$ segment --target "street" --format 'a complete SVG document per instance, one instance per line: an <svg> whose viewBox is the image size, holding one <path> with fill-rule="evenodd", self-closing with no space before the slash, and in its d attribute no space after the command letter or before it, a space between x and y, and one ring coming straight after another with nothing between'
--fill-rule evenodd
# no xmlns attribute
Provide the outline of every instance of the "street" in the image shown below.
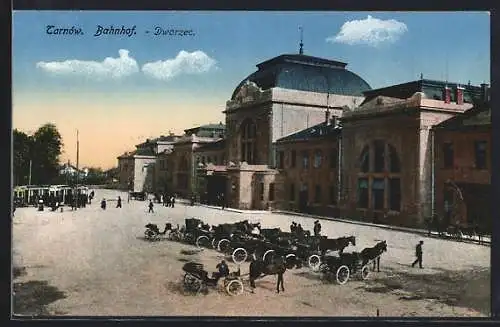
<svg viewBox="0 0 500 327"><path fill-rule="evenodd" d="M322 233L332 238L355 235L357 245L348 247L346 251L359 251L381 240L387 240L389 250L381 256L381 273L373 273L365 282L353 277L346 285L323 282L319 275L306 268L290 270L285 273L285 293L275 294L276 275L258 280L255 295L246 291L240 296L232 297L219 290L210 290L208 294L186 295L182 292L182 266L187 259L202 262L209 272L215 271L215 266L222 257L220 253L207 249L197 254L182 254L181 250L195 248L189 245L168 241L148 242L143 239L144 225L149 222L157 224L162 230L166 222L183 225L186 217L198 218L211 225L247 220L261 223L263 228L279 227L287 232L292 221L302 224L303 228L312 231L314 219L273 213L239 213L197 206L190 207L179 203L173 208L167 208L155 203L154 213L148 213L147 201L127 201L127 193L111 190L96 190L96 197L90 206L75 211L65 208L64 212L38 211L33 207L17 209L13 220L13 266L16 270L14 313L26 315L105 315L128 316L169 315L210 316L216 315L279 316L375 316L378 308L380 316L490 316L490 247L425 237L367 226L322 220ZM413 268L415 245L423 239L423 269ZM102 198L116 199L119 194L123 200L123 208L117 210L115 201L108 201L107 211L101 210L99 203ZM242 274L248 273L248 263L241 266ZM237 266L230 262L231 271Z"/></svg>

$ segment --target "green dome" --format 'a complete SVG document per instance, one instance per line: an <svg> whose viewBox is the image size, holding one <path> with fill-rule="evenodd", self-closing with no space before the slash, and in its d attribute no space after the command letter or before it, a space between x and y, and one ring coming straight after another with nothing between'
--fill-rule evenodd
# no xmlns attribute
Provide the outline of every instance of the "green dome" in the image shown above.
<svg viewBox="0 0 500 327"><path fill-rule="evenodd" d="M242 85L248 80L257 84L260 88L264 90L276 87L304 91L352 96L363 96L363 92L371 90L369 84L355 73L345 69L346 63L298 54L293 55L282 55L271 59L257 65L258 70L251 74L240 83L232 94L232 100L238 92Z"/></svg>

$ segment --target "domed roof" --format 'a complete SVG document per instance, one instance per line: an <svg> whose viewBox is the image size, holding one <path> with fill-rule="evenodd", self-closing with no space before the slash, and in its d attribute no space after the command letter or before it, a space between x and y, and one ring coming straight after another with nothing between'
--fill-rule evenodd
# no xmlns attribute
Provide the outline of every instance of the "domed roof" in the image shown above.
<svg viewBox="0 0 500 327"><path fill-rule="evenodd" d="M257 65L258 70L247 77L237 86L232 95L232 100L245 82L250 81L256 83L260 88L264 90L275 87L304 91L353 96L363 96L363 92L371 89L370 85L355 73L345 69L346 63L315 57L299 54L289 54L276 57Z"/></svg>

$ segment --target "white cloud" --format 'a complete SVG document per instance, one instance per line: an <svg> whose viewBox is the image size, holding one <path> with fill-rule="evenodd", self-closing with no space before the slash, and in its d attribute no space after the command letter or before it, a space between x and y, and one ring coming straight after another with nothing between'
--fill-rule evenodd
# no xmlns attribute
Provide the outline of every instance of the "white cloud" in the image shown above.
<svg viewBox="0 0 500 327"><path fill-rule="evenodd" d="M207 72L216 66L216 60L210 57L202 51L198 50L193 52L189 52L181 50L174 59L169 59L162 61L151 62L144 64L142 68L143 73L151 77L162 80L169 80L181 74L198 74Z"/></svg>
<svg viewBox="0 0 500 327"><path fill-rule="evenodd" d="M350 45L361 44L366 44L375 47L383 43L392 43L398 40L408 29L405 23L392 19L388 20L383 20L369 16L363 20L354 20L345 22L342 26L338 34L327 38L326 41L331 42L342 43Z"/></svg>
<svg viewBox="0 0 500 327"><path fill-rule="evenodd" d="M124 49L120 49L118 58L107 57L102 62L92 61L86 61L75 59L57 62L58 61L50 62L38 62L36 66L46 72L57 75L66 75L83 76L91 78L102 79L108 78L117 79L131 75L139 71L138 65L135 59L129 56L129 51Z"/></svg>

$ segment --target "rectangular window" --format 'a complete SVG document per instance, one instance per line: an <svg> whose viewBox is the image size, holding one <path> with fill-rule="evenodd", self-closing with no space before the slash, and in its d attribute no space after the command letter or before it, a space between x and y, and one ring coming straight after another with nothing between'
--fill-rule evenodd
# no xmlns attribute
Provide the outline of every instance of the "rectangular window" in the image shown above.
<svg viewBox="0 0 500 327"><path fill-rule="evenodd" d="M338 158L338 152L336 148L335 148L331 150L330 155L329 161L330 165L330 168L337 168Z"/></svg>
<svg viewBox="0 0 500 327"><path fill-rule="evenodd" d="M320 168L322 163L322 154L321 150L316 150L314 156L314 168Z"/></svg>
<svg viewBox="0 0 500 327"><path fill-rule="evenodd" d="M329 203L335 205L337 202L337 190L335 185L330 185L329 192Z"/></svg>
<svg viewBox="0 0 500 327"><path fill-rule="evenodd" d="M444 168L446 169L453 168L454 164L454 152L453 143L449 142L443 144L443 160Z"/></svg>
<svg viewBox="0 0 500 327"><path fill-rule="evenodd" d="M297 155L296 150L292 150L290 154L290 164L291 168L295 168L296 167L296 163Z"/></svg>
<svg viewBox="0 0 500 327"><path fill-rule="evenodd" d="M283 151L279 151L278 153L277 160L277 168L279 169L283 169L284 167L284 153Z"/></svg>
<svg viewBox="0 0 500 327"><path fill-rule="evenodd" d="M274 201L275 197L275 192L274 183L270 183L269 186L269 201Z"/></svg>
<svg viewBox="0 0 500 327"><path fill-rule="evenodd" d="M366 178L359 178L358 181L358 200L357 207L360 208L368 208L368 179Z"/></svg>
<svg viewBox="0 0 500 327"><path fill-rule="evenodd" d="M389 209L392 210L396 211L400 211L401 205L401 192L400 179L398 178L393 178L389 179Z"/></svg>
<svg viewBox="0 0 500 327"><path fill-rule="evenodd" d="M372 185L372 197L373 209L376 210L383 210L384 208L384 200L385 184L385 180L383 179L374 179Z"/></svg>
<svg viewBox="0 0 500 327"><path fill-rule="evenodd" d="M291 183L293 184L290 184L290 201L295 201L295 184Z"/></svg>
<svg viewBox="0 0 500 327"><path fill-rule="evenodd" d="M374 144L374 171L377 172L383 172L385 167L385 143L382 141L375 141Z"/></svg>
<svg viewBox="0 0 500 327"><path fill-rule="evenodd" d="M316 185L315 188L315 199L314 197L315 203L319 203L323 202L321 200L322 195L321 192L321 185Z"/></svg>
<svg viewBox="0 0 500 327"><path fill-rule="evenodd" d="M259 197L262 202L264 199L264 183L260 183Z"/></svg>
<svg viewBox="0 0 500 327"><path fill-rule="evenodd" d="M485 141L475 141L474 147L475 151L475 165L476 169L487 169L487 142Z"/></svg>
<svg viewBox="0 0 500 327"><path fill-rule="evenodd" d="M302 154L302 165L303 169L308 169L309 167L309 152L307 151L303 151Z"/></svg>

